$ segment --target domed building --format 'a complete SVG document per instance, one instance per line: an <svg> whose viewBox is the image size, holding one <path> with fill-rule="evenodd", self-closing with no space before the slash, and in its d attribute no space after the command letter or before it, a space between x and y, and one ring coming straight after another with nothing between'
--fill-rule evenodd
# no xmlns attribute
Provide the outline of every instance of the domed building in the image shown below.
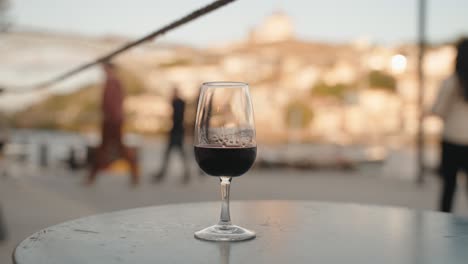
<svg viewBox="0 0 468 264"><path fill-rule="evenodd" d="M250 41L256 43L266 43L277 42L294 39L294 29L293 24L290 17L281 11L278 11L267 17L264 21L251 32L250 37Z"/></svg>

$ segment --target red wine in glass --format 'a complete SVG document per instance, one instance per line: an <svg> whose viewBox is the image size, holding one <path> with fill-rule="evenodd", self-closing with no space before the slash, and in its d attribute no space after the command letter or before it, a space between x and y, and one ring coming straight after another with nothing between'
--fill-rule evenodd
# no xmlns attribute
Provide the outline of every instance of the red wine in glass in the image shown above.
<svg viewBox="0 0 468 264"><path fill-rule="evenodd" d="M196 160L200 168L209 175L218 177L222 176L233 177L237 177L242 175L248 171L252 166L256 158L257 146L235 147L213 147L200 145L202 146L195 146L194 148Z"/></svg>

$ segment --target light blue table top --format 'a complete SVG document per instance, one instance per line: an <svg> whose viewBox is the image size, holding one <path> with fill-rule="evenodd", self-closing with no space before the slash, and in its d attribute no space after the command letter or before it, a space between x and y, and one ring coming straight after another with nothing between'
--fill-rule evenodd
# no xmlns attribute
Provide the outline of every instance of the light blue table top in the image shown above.
<svg viewBox="0 0 468 264"><path fill-rule="evenodd" d="M19 244L13 255L14 262L19 264L98 263L249 263L393 263L397 264L412 263L468 263L468 220L437 212L417 211L399 208L302 201L243 201L230 203L233 223L258 232L254 240L242 242L207 242L198 240L193 237L194 232L217 222L219 214L220 204L215 202L169 205L134 209L86 217L47 228L34 234Z"/></svg>

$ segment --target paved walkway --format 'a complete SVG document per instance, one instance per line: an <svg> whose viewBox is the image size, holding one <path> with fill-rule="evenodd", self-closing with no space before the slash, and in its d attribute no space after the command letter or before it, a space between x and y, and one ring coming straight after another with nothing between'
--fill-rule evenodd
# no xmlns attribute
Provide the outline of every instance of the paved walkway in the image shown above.
<svg viewBox="0 0 468 264"><path fill-rule="evenodd" d="M127 177L116 175L101 175L96 185L84 188L81 184L84 173L71 173L61 169L39 171L35 170L27 171L14 177L0 178L0 199L10 238L0 244L0 263L9 263L11 252L16 244L32 233L42 228L71 219L93 214L130 208L156 205L160 204L203 201L215 201L219 199L218 179L207 176L192 175L191 181L187 184L182 184L181 171L173 167L172 172L161 184L152 184L148 172L139 187L133 188L129 186ZM236 200L265 199L288 199L330 201L398 206L427 210L435 209L439 188L437 179L431 175L424 186L415 186L412 181L385 177L385 172L378 168L367 168L363 170L350 172L328 171L309 172L286 170L255 170L242 177L233 180L231 197ZM468 217L468 206L463 188L460 188L457 199L456 213ZM213 215L213 221L218 220Z"/></svg>
<svg viewBox="0 0 468 264"><path fill-rule="evenodd" d="M195 163L191 164L193 172L191 180L188 184L182 184L182 166L177 166L181 162L176 155L169 167L169 176L159 184L152 184L150 174L159 167L161 153L165 149L162 144L144 145L141 163L144 177L140 186L135 188L130 187L129 178L123 175L104 174L99 177L96 185L87 188L81 185L85 172L72 173L62 168L57 168L41 170L36 167L21 165L9 167L10 177L0 177L0 202L8 231L8 240L0 242L0 263L9 263L11 253L16 244L29 235L38 230L64 221L93 214L138 207L158 205L160 204L219 200L219 182L216 178L198 175ZM233 180L231 198L237 200L286 199L331 201L407 207L425 210L432 210L436 208L439 190L438 178L429 175L425 186L416 186L410 178L414 173L412 152L395 151L391 154L383 166L369 165L355 171L306 171L284 170L264 170L254 169L244 176ZM468 217L468 204L465 198L464 188L460 188L457 198L456 213ZM213 216L213 222L218 220ZM235 222L235 211L233 215Z"/></svg>

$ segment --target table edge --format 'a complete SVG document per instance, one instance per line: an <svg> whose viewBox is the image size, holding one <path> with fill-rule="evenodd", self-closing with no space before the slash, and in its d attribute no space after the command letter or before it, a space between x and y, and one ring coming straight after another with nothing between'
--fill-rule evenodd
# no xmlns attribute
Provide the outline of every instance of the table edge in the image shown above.
<svg viewBox="0 0 468 264"><path fill-rule="evenodd" d="M321 200L298 200L293 199L289 200L237 200L231 201L231 203L254 202L273 202L292 203L290 202L308 203L318 205L331 205L335 206L339 205L346 206L356 206L380 210L385 209L393 209L405 211L410 212L421 212L427 214L432 214L444 216L452 218L459 219L468 220L466 218L449 213L446 213L437 211L418 209L414 209L407 207L386 205L370 204L351 202L319 201ZM39 230L31 234L16 244L12 253L12 258L13 264L19 264L16 261L16 256L17 250L23 242L27 241L31 237L50 228L64 224L69 222L91 217L106 215L110 214L121 213L127 211L139 210L149 208L159 208L171 206L181 206L201 204L220 204L220 201L196 201L198 202L180 203L171 203L152 206L146 206L127 209L105 212L97 214L89 215L69 220L53 225L47 227Z"/></svg>

